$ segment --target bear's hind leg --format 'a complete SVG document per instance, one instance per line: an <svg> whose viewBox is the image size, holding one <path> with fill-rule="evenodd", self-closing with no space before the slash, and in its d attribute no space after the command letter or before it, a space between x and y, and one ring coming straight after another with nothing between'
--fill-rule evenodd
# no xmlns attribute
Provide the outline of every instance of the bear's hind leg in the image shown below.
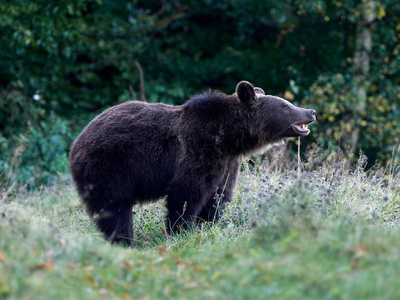
<svg viewBox="0 0 400 300"><path fill-rule="evenodd" d="M133 246L133 229L132 210L132 206L124 206L116 204L111 203L102 209L98 212L93 214L93 219L99 229L104 235L107 240L114 244L118 244L126 246Z"/></svg>

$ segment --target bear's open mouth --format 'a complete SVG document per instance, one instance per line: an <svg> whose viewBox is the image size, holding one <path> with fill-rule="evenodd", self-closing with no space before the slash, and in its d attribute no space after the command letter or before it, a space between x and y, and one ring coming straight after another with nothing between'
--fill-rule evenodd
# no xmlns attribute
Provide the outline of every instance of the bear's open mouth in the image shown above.
<svg viewBox="0 0 400 300"><path fill-rule="evenodd" d="M309 122L309 123L300 124L296 124L292 125L292 127L296 133L302 136L305 136L309 134L310 132L309 128L308 130L308 125L309 125L313 122Z"/></svg>

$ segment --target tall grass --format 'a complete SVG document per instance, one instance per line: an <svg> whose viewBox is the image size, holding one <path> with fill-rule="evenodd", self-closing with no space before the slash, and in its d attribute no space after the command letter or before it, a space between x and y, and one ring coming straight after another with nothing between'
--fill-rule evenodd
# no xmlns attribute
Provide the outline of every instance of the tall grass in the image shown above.
<svg viewBox="0 0 400 300"><path fill-rule="evenodd" d="M64 184L28 193L21 193L4 199L0 204L0 299L159 299L163 298L184 299L367 299L395 299L400 297L398 286L400 267L399 211L400 207L398 162L393 160L393 166L386 168L375 167L365 172L365 160L361 158L355 166L349 167L342 157L324 157L317 153L311 153L304 158L299 177L296 162L280 164L270 162L258 168L244 164L235 200L225 210L222 218L213 226L206 224L175 236L167 236L163 228L164 209L163 202L134 208L135 249L126 249L106 243L86 215L73 186Z"/></svg>

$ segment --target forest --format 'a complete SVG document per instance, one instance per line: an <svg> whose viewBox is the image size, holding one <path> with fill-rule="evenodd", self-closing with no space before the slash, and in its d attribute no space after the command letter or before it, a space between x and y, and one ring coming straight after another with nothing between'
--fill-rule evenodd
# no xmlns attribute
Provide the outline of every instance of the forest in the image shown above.
<svg viewBox="0 0 400 300"><path fill-rule="evenodd" d="M368 165L372 166L377 163L384 166L398 157L400 130L400 2L387 0L380 1L362 0L272 0L268 1L250 0L179 0L113 1L107 0L47 1L8 0L0 3L0 185L11 190L21 187L35 188L41 185L52 185L64 174L68 174L68 152L75 137L94 116L110 106L132 99L180 105L192 96L208 89L216 89L231 94L239 80L246 80L262 88L269 94L283 97L295 104L316 109L318 117L310 136L302 139L301 149L320 148L328 155L343 151L348 161L355 161L361 155L368 157ZM295 141L288 141L288 148L296 149Z"/></svg>

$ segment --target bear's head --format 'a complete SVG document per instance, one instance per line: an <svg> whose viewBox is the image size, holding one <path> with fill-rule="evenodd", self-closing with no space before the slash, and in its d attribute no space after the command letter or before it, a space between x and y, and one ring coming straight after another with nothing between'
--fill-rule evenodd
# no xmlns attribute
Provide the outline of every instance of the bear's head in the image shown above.
<svg viewBox="0 0 400 300"><path fill-rule="evenodd" d="M316 112L312 109L306 109L295 106L286 100L275 96L265 95L265 92L261 88L255 87L247 81L241 81L236 88L236 94L240 101L250 109L252 117L255 123L254 126L254 130L258 131L258 134L262 134L264 140L272 142L287 137L296 137L309 135L310 131L307 126L316 119Z"/></svg>

